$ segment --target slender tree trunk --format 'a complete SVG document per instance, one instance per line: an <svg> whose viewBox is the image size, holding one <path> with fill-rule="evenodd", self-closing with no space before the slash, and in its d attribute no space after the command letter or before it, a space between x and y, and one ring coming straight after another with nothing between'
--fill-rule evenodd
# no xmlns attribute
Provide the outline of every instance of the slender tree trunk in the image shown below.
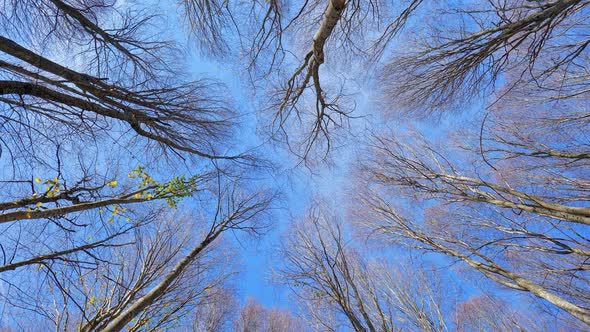
<svg viewBox="0 0 590 332"><path fill-rule="evenodd" d="M200 253L221 234L224 228L222 225L214 233L209 235L185 257L177 263L175 267L166 275L162 281L146 294L135 302L128 308L110 322L102 331L105 332L112 332L119 331L125 327L134 317L150 305L152 304L166 292L170 284L175 281L190 264L194 262L198 255Z"/></svg>
<svg viewBox="0 0 590 332"><path fill-rule="evenodd" d="M346 0L330 0L320 27L316 33L313 38L313 42L312 51L316 60L320 63L324 63L324 46L327 40L330 36L341 17L343 11L344 11L346 4Z"/></svg>

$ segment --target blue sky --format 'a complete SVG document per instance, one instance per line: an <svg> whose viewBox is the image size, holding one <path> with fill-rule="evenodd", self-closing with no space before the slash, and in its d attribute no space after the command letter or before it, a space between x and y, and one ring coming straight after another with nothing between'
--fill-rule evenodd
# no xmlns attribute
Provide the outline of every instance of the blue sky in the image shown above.
<svg viewBox="0 0 590 332"><path fill-rule="evenodd" d="M287 152L284 146L273 146L264 141L266 137L256 134L256 128L265 124L257 115L257 106L261 103L252 96L245 77L240 74L238 65L224 65L223 61L203 57L194 50L187 50L188 60L196 77L204 76L218 79L225 83L246 124L244 130L240 130L239 139L245 149L255 146L260 155L271 160L279 166L278 171L260 172L261 181L271 187L279 188L284 195L280 207L273 216L273 226L266 235L259 239L248 239L240 238L239 242L244 251L240 258L240 274L234 282L240 293L240 300L243 304L247 298L254 298L265 306L296 310L290 290L273 281L273 268L280 266L280 255L278 251L282 238L290 223L302 216L312 199L317 196L325 197L335 207L340 206L339 216L344 218L346 197L351 188L349 167L359 151L359 142L366 143L365 127L378 131L386 128L399 130L408 125L416 126L428 139L435 139L440 136L454 124L459 125L480 109L464 113L460 116L435 120L431 119L408 122L401 119L385 119L375 111L376 105L372 100L370 79L364 78L355 84L359 89L356 93L358 103L354 115L362 115L362 118L351 120L351 136L342 140L343 144L331 154L331 163L310 169L298 164L298 159ZM398 251L393 250L385 255L387 259L395 260ZM468 293L477 294L476 288L467 286ZM441 256L433 255L434 262L441 262Z"/></svg>
<svg viewBox="0 0 590 332"><path fill-rule="evenodd" d="M281 144L273 144L262 132L266 118L260 115L259 108L264 102L262 94L255 95L248 81L238 54L229 54L219 59L205 56L194 46L195 42L178 27L179 17L177 1L168 0L154 3L168 15L160 21L165 34L170 34L185 46L183 51L188 70L187 79L211 78L224 83L225 87L221 94L237 110L239 127L236 131L236 138L232 143L231 152L252 151L273 163L275 167L257 169L248 174L254 182L253 187L277 189L282 193L281 200L273 212L267 233L260 238L238 235L234 238L229 232L223 236L235 239L237 266L241 273L234 278L232 282L239 292L239 301L243 304L249 298L253 298L268 307L296 310L290 290L273 281L273 268L280 267L280 248L285 232L293 221L303 216L311 201L318 196L323 196L340 218L345 218L347 196L352 189L350 166L371 132L390 131L400 133L414 125L428 140L437 141L445 146L449 133L470 124L476 123L483 118L483 101L472 103L470 108L438 119L411 120L381 115L381 107L396 107L377 100L378 91L373 87L372 77L364 75L364 68L347 68L327 62L323 67L325 71L350 80L348 84L357 106L353 115L361 118L350 120L351 130L344 132L335 149L331 152L330 162L317 164L308 169ZM482 289L493 291L500 290L478 274L468 274L474 279L466 280L460 297L467 298L481 293ZM116 165L109 165L113 161L98 158L97 166L108 165L114 169L121 169L124 173L147 161L140 156L131 155L118 161ZM456 271L457 265L438 255L423 255L425 259L442 270L450 268L446 278L466 278ZM374 254L375 259L392 261L409 255L403 248ZM182 174L190 175L199 166L189 163L175 165L174 170ZM504 299L509 299L517 306L526 303L518 293L503 291ZM169 178L169 174L153 174L163 180ZM116 151L121 147L109 146L104 149Z"/></svg>
<svg viewBox="0 0 590 332"><path fill-rule="evenodd" d="M273 145L264 134L260 134L258 129L266 125L265 119L260 117L258 108L265 100L256 99L249 84L241 63L231 54L227 56L227 60L210 57L200 54L197 48L192 46L192 40L185 35L181 34L177 36L182 43L186 43L186 59L195 78L209 77L223 82L227 87L228 95L236 107L242 120L237 140L242 144L236 151L248 150L254 148L263 158L267 158L278 166L277 170L261 171L258 175L262 183L272 188L279 188L284 195L279 208L273 216L273 224L268 233L259 239L240 238L239 242L245 252L240 260L242 273L235 281L243 303L251 296L264 305L288 309L295 309L291 297L291 291L272 281L272 270L280 260L278 249L281 243L281 238L291 223L304 214L311 200L317 196L322 196L335 206L344 207L339 210L340 217L344 217L346 196L351 187L349 169L363 143L367 143L367 135L370 131L393 130L403 130L408 126L415 126L429 139L436 139L455 126L459 127L474 115L481 111L481 105L477 105L471 110L438 119L428 119L409 121L399 118L384 116L376 110L384 105L376 99L378 91L374 89L372 78L361 68L350 70L346 73L338 73L352 78L351 84L357 106L353 114L360 118L350 120L351 128L336 149L331 152L331 162L307 169L304 165L298 165L300 160L288 152L285 145ZM395 259L396 253L392 251L388 258ZM326 70L330 71L330 63L326 63ZM345 68L335 66L340 71Z"/></svg>

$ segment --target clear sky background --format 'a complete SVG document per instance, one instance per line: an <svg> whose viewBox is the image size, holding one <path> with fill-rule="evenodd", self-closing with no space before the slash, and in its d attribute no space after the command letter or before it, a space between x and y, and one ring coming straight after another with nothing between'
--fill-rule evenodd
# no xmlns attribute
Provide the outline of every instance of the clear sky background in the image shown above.
<svg viewBox="0 0 590 332"><path fill-rule="evenodd" d="M222 95L238 111L240 128L236 132L236 140L232 152L252 151L271 162L274 167L260 169L249 175L262 187L279 189L282 195L278 208L273 212L269 229L261 238L237 235L234 247L239 251L235 256L240 273L231 281L239 292L238 299L242 305L249 298L253 298L265 306L296 311L290 290L274 280L273 269L281 266L279 249L289 225L303 215L306 209L315 197L322 196L340 218L345 218L347 195L353 190L351 167L371 131L393 130L402 134L407 127L416 127L427 139L444 143L450 134L470 123L481 121L484 101L473 103L471 108L442 118L415 120L382 116L381 107L395 107L378 101L378 92L373 84L373 77L368 76L363 68L345 68L326 63L322 69L327 71L323 77L329 77L331 73L348 80L347 85L356 103L356 109L352 115L359 118L350 119L350 128L344 131L331 153L329 162L316 164L308 168L300 163L299 159L287 151L286 146L270 142L263 129L267 120L259 113L260 105L264 103L263 96L254 94L240 60L240 54L228 54L225 58L215 59L200 53L193 37L189 37L180 26L181 15L176 0L153 1L154 12L161 12L166 14L160 21L164 26L158 26L178 40L185 47L183 51L188 65L187 79L211 78L225 84ZM481 293L483 287L488 291L500 292L516 306L526 304L522 296L516 293L503 291L476 274L474 279L464 281L464 287L457 296L465 298ZM446 272L445 278L464 278L454 270L458 266L440 255L425 255L423 258ZM400 249L389 249L385 252L372 253L375 259L394 261L409 254ZM120 165L121 168L133 169L136 165L131 157L128 165ZM179 166L177 171L190 173L190 169ZM153 174L154 177L167 178L169 174ZM232 236L229 232L224 237Z"/></svg>
<svg viewBox="0 0 590 332"><path fill-rule="evenodd" d="M352 115L360 118L350 120L350 127L331 154L330 162L309 168L299 164L300 160L288 152L285 145L273 145L259 129L265 125L265 119L260 117L258 108L263 101L253 94L238 55L229 54L227 60L221 59L217 60L200 54L186 35L181 34L177 36L187 45L186 50L187 60L196 78L207 77L219 80L226 85L228 94L241 114L243 130L239 130L238 139L243 145L242 150L254 147L259 154L273 162L277 169L259 173L263 183L271 187L280 188L283 195L280 209L274 212L272 226L263 237L256 239L238 238L243 253L237 255L240 259L240 275L233 281L239 292L239 299L242 304L249 298L253 298L267 307L296 311L291 291L275 281L272 269L280 266L280 255L278 251L290 223L302 216L313 198L320 196L332 204L340 217L344 217L346 210L346 196L352 188L350 180L350 164L356 157L362 143L367 143L367 133L371 130L377 131L387 129L403 130L405 126L416 126L428 139L434 139L459 126L481 110L480 105L459 115L454 114L452 118L444 118L407 121L401 118L383 118L377 110L383 106L379 102L372 86L372 77L365 76L367 72L359 68L349 68L347 74L357 107ZM395 260L403 252L392 250L379 259ZM439 256L433 255L433 262L442 264L443 269L449 265ZM469 294L478 294L477 288L467 285L466 289ZM173 23L175 11L168 11ZM326 71L331 67L328 63Z"/></svg>

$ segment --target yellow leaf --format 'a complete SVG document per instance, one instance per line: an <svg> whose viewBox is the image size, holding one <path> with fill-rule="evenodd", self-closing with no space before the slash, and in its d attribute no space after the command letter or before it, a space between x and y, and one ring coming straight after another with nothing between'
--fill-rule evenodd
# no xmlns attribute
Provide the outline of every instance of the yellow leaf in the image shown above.
<svg viewBox="0 0 590 332"><path fill-rule="evenodd" d="M36 176L34 180L36 181L34 182L40 183L43 181L39 178L37 177Z"/></svg>
<svg viewBox="0 0 590 332"><path fill-rule="evenodd" d="M141 195L140 193L136 193L133 197L137 199L138 199L142 196Z"/></svg>
<svg viewBox="0 0 590 332"><path fill-rule="evenodd" d="M43 203L42 202L38 202L37 204L36 202L36 207L41 207Z"/></svg>
<svg viewBox="0 0 590 332"><path fill-rule="evenodd" d="M114 180L112 181L110 181L107 185L111 187L116 187L118 185L118 181Z"/></svg>

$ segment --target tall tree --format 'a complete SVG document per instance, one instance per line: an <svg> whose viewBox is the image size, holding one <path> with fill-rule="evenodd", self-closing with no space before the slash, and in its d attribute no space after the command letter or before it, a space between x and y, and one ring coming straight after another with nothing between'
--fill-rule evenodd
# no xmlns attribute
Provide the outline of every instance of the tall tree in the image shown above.
<svg viewBox="0 0 590 332"><path fill-rule="evenodd" d="M457 2L355 0L269 1L184 0L177 2L188 31L204 53L230 62L234 57L250 81L253 94L265 98L259 107L270 124L271 137L283 141L303 161L327 156L341 128L351 123L360 89L349 81L355 80L383 102L372 112L379 130L389 116L399 114L452 116L451 110L471 118L441 145L428 133L376 132L358 166L360 180L352 193L356 225L385 242L440 254L459 262L502 287L532 295L551 312L577 328L590 323L589 285L588 204L588 62L588 0L500 0ZM0 6L0 166L2 172L0 200L0 279L4 288L0 296L21 321L31 316L59 329L114 330L171 327L175 319L201 309L210 317L229 317L219 304L232 301L222 295L227 270L211 268L206 281L199 278L223 232L230 230L257 230L255 221L268 208L273 198L241 182L247 173L240 166L255 159L236 150L232 137L241 115L230 108L224 87L206 79L195 79L183 59L178 38L152 4L101 0L5 0ZM339 222L312 212L307 221L293 231L296 239L285 251L289 267L283 275L297 284L315 328L334 329L341 317L356 331L405 328L445 330L451 323L462 329L533 328L523 314L491 309L504 303L494 298L476 299L464 305L466 313L460 322L449 322L433 295L437 288L425 282L426 294L416 294L417 285L410 285L349 247ZM162 210L180 205L200 212L191 221L206 231L192 235L169 225ZM244 308L257 313L244 327L268 314L255 305ZM222 328L208 321L194 323L207 329ZM282 329L291 320L277 314ZM179 199L195 195L198 199L182 204ZM483 105L484 112L469 112ZM56 315L50 308L64 311Z"/></svg>
<svg viewBox="0 0 590 332"><path fill-rule="evenodd" d="M586 324L590 323L590 304L588 300L588 213L587 112L588 32L585 23L589 14L587 1L527 2L523 1L491 2L483 4L476 2L440 11L442 20L411 33L408 50L393 55L382 73L385 94L396 104L385 112L439 112L484 106L484 114L473 112L457 126L451 126L457 133L437 137L424 132L398 130L375 134L370 143L370 157L362 160L361 177L367 183L362 198L365 214L359 214L359 223L393 243L444 254L464 263L488 278L510 289L527 292L543 300L558 311L568 313Z"/></svg>
<svg viewBox="0 0 590 332"><path fill-rule="evenodd" d="M585 22L588 18L587 0L535 1L470 1L465 3L410 0L400 2L343 0L307 1L300 4L278 1L253 1L249 3L215 0L187 0L183 3L191 25L215 51L231 49L229 41L240 40L240 51L247 56L244 66L257 85L270 95L269 111L274 136L284 138L295 153L306 159L316 145L328 149L337 129L346 126L353 110L358 89L346 83L360 76L376 77L374 85L382 90L381 98L388 102L382 106L387 114L401 110L421 114L463 108L471 102L476 103L503 83L506 72L514 72L517 81L533 80L541 84L551 77L570 77L578 84L577 91L586 91L583 81L587 74L583 69L588 59L587 49L588 43Z"/></svg>
<svg viewBox="0 0 590 332"><path fill-rule="evenodd" d="M361 252L355 242L346 236L343 224L335 217L320 208L311 210L304 220L297 223L294 230L289 233L289 240L282 251L286 260L284 268L278 276L293 289L310 319L309 326L315 326L316 330L337 331L344 327L357 331L445 331L469 328L485 328L485 322L491 321L509 331L534 331L540 328L535 322L517 314L512 308L493 297L484 295L463 302L459 294L450 290L457 285L443 283L442 273L434 268L427 269L417 264L404 264L397 260L395 265L388 264L385 258L369 259L367 251ZM463 312L463 316L460 320L455 319L457 312Z"/></svg>
<svg viewBox="0 0 590 332"><path fill-rule="evenodd" d="M370 213L360 216L359 223L385 236L389 241L445 254L462 261L491 279L511 289L529 292L587 323L590 316L588 297L588 213L586 184L588 167L578 139L573 137L581 132L571 132L572 126L582 125L573 119L561 121L559 112L552 112L533 121L518 108L514 112L498 111L489 116L484 130L471 125L472 144L470 148L468 134L462 132L463 151L435 145L419 135L396 138L386 135L375 138L372 158L366 162L362 172L368 184L362 199Z"/></svg>
<svg viewBox="0 0 590 332"><path fill-rule="evenodd" d="M4 311L12 314L14 327L32 317L58 330L135 329L168 325L205 298L203 291L217 282L201 283L204 274L212 280L224 280L227 272L206 265L213 244L226 229L256 229L255 217L269 206L270 198L259 192L244 196L239 193L237 177L224 179L232 167L246 160L246 156L229 154L235 115L222 95L223 87L212 80L194 78L183 64L174 36L159 28L159 17L134 4L111 1L61 0L25 1L8 0L0 4L0 131L0 163L2 170L0 205L0 273ZM194 196L211 205L199 205L195 201L185 206L211 214L211 223L199 217L189 218L195 228L206 229L197 245L188 243L182 228L167 226L164 210L176 208L181 198ZM231 182L234 188L226 191L221 184ZM186 175L178 174L183 162ZM212 162L216 171L212 171L205 165Z"/></svg>
<svg viewBox="0 0 590 332"><path fill-rule="evenodd" d="M392 3L385 1L336 0L322 1L317 0L298 3L287 1L254 1L248 2L213 0L184 0L183 5L191 26L201 38L215 54L230 49L235 40L239 41L239 51L246 56L244 61L238 65L245 68L255 87L266 96L268 101L261 106L268 114L271 136L288 143L290 150L303 159L319 154L322 159L331 148L331 142L338 130L346 126L355 106L354 93L346 83L362 70L350 72L352 64L373 63L389 42L401 29L406 21L423 1L415 0ZM371 37L375 35L380 36L375 40ZM388 26L384 31L381 25Z"/></svg>
<svg viewBox="0 0 590 332"><path fill-rule="evenodd" d="M234 322L234 331L239 332L278 332L283 331L287 332L304 331L304 325L289 312L277 309L272 309L266 308L258 303L253 299L248 299L245 305L240 310Z"/></svg>

